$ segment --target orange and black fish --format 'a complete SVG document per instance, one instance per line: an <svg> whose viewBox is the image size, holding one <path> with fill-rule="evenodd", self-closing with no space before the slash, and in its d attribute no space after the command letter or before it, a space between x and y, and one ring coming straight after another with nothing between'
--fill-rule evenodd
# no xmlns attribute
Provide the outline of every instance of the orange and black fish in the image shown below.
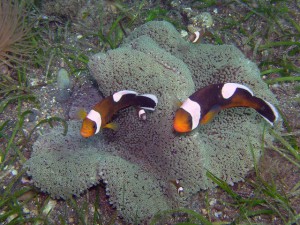
<svg viewBox="0 0 300 225"><path fill-rule="evenodd" d="M200 31L197 31L193 33L189 36L188 40L193 43L198 43L200 41L201 33Z"/></svg>
<svg viewBox="0 0 300 225"><path fill-rule="evenodd" d="M180 179L175 179L177 180L170 180L170 181L175 187L179 196L182 197L184 196L184 189L181 185L180 183Z"/></svg>
<svg viewBox="0 0 300 225"><path fill-rule="evenodd" d="M215 36L209 31L204 30L206 29L203 29L196 31L189 35L191 36L188 37L188 41L194 43L198 43L202 42L204 37L208 37L212 38Z"/></svg>
<svg viewBox="0 0 300 225"><path fill-rule="evenodd" d="M146 119L145 114L145 110L154 111L158 101L156 96L151 94L146 94L140 95L136 92L128 90L124 90L115 93L108 97L103 99L93 107L93 108L88 114L82 111L80 116L83 120L82 126L80 132L83 137L88 137L92 136L100 131L100 128L106 128L117 129L117 125L114 123L109 123L115 113L116 114L119 110L132 106L138 107L138 114L140 119Z"/></svg>
<svg viewBox="0 0 300 225"><path fill-rule="evenodd" d="M184 101L180 108L176 111L173 126L175 131L182 133L189 132L195 129L200 124L205 124L211 121L217 113L223 109L238 107L246 107L255 109L264 119L272 125L278 119L279 115L275 107L270 103L260 98L254 96L252 91L246 86L236 83L221 83L219 84L213 84L205 87L197 91Z"/></svg>

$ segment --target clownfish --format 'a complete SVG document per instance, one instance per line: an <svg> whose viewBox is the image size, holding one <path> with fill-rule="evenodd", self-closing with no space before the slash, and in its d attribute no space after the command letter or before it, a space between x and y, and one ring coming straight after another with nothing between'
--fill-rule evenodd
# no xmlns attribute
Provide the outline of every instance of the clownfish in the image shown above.
<svg viewBox="0 0 300 225"><path fill-rule="evenodd" d="M209 31L206 30L206 29L203 29L196 31L189 35L188 40L189 42L194 43L200 43L203 38L206 37L213 37L213 34Z"/></svg>
<svg viewBox="0 0 300 225"><path fill-rule="evenodd" d="M118 126L114 123L108 123L117 112L122 109L132 106L138 107L138 115L140 119L145 120L146 118L145 110L154 111L158 101L156 96L151 94L146 94L140 95L136 92L128 90L124 90L117 92L110 96L103 99L93 107L91 111L87 114L86 112L81 112L79 117L83 119L82 126L80 132L83 137L88 137L92 136L100 131L100 128L108 128L116 130Z"/></svg>
<svg viewBox="0 0 300 225"><path fill-rule="evenodd" d="M246 107L255 109L264 119L272 125L279 118L279 114L275 107L270 103L260 98L254 96L252 91L246 86L236 83L221 83L219 84L213 84L205 87L197 91L186 100L183 103L176 112L173 124L174 130L181 133L189 132L195 129L200 124L205 124L211 121L217 113L223 109L238 107Z"/></svg>
<svg viewBox="0 0 300 225"><path fill-rule="evenodd" d="M182 197L184 196L184 190L180 183L180 179L175 179L177 180L170 180L170 184L171 182L175 187L179 196Z"/></svg>
<svg viewBox="0 0 300 225"><path fill-rule="evenodd" d="M202 35L204 34L199 31L201 30L197 31L196 31L189 36L188 40L193 43L196 43L200 42L200 37L204 36Z"/></svg>

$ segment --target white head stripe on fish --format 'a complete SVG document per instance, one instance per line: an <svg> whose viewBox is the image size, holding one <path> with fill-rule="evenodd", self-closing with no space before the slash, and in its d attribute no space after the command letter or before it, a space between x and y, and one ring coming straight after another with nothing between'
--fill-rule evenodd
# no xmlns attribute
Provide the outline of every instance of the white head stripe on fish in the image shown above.
<svg viewBox="0 0 300 225"><path fill-rule="evenodd" d="M232 96L238 87L239 88L240 88L248 91L253 97L253 92L247 87L243 85L235 83L225 83L222 88L221 92L224 99L228 99L228 98L232 97Z"/></svg>
<svg viewBox="0 0 300 225"><path fill-rule="evenodd" d="M275 118L274 122L276 122L278 120L279 116L279 114L277 110L272 104L265 100L263 101L270 107L274 114ZM267 122L273 126L274 125L273 122L272 122L261 114L260 114Z"/></svg>
<svg viewBox="0 0 300 225"><path fill-rule="evenodd" d="M158 101L157 97L155 95L151 94L143 94L139 96L144 96L149 98L153 100L156 104L157 106Z"/></svg>
<svg viewBox="0 0 300 225"><path fill-rule="evenodd" d="M181 105L183 106L179 107L183 109L191 115L192 119L192 130L196 128L198 125L200 120L201 112L201 108L199 104L196 102L189 99L191 98L189 98Z"/></svg>
<svg viewBox="0 0 300 225"><path fill-rule="evenodd" d="M100 130L101 126L101 122L102 122L100 113L94 110L91 110L86 117L91 120L95 122L96 124L96 130L95 134L97 134Z"/></svg>
<svg viewBox="0 0 300 225"><path fill-rule="evenodd" d="M113 99L116 103L117 102L121 99L123 95L129 94L133 94L137 95L137 92L132 91L128 90L122 90L124 91L120 91L113 94Z"/></svg>
<svg viewBox="0 0 300 225"><path fill-rule="evenodd" d="M195 31L197 32L194 32L195 37L193 41L191 42L195 43L199 40L200 36L200 31Z"/></svg>

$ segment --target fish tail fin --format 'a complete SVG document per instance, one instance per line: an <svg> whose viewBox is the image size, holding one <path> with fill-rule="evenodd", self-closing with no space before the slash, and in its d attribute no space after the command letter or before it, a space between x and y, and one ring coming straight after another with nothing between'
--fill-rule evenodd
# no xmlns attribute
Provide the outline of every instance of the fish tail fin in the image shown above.
<svg viewBox="0 0 300 225"><path fill-rule="evenodd" d="M238 89L238 90L230 100L230 102L225 105L222 106L222 109L236 107L247 107L255 109L265 120L273 126L273 123L279 118L279 114L276 108L270 103L260 98L253 96L253 92L252 94L251 91L240 89Z"/></svg>
<svg viewBox="0 0 300 225"><path fill-rule="evenodd" d="M269 123L273 126L273 123L278 120L279 116L279 114L276 108L272 104L265 100L258 98L254 97L258 103L257 105L258 106L253 108Z"/></svg>
<svg viewBox="0 0 300 225"><path fill-rule="evenodd" d="M136 96L137 102L138 100L138 105L140 108L152 111L154 111L156 106L157 106L158 100L156 96L152 94L144 94Z"/></svg>

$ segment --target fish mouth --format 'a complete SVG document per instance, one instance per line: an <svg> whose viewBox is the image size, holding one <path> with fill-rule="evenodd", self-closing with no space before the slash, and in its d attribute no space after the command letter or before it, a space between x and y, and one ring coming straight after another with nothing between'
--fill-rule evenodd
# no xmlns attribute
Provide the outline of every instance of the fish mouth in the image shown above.
<svg viewBox="0 0 300 225"><path fill-rule="evenodd" d="M176 132L182 133L186 133L191 131L191 126L184 120L186 119L179 116L175 116L173 124L173 127Z"/></svg>
<svg viewBox="0 0 300 225"><path fill-rule="evenodd" d="M92 136L91 132L82 130L80 132L81 136L87 138L91 136Z"/></svg>
<svg viewBox="0 0 300 225"><path fill-rule="evenodd" d="M174 124L173 127L176 132L183 133L190 132L191 130L189 128L177 125L178 124Z"/></svg>

